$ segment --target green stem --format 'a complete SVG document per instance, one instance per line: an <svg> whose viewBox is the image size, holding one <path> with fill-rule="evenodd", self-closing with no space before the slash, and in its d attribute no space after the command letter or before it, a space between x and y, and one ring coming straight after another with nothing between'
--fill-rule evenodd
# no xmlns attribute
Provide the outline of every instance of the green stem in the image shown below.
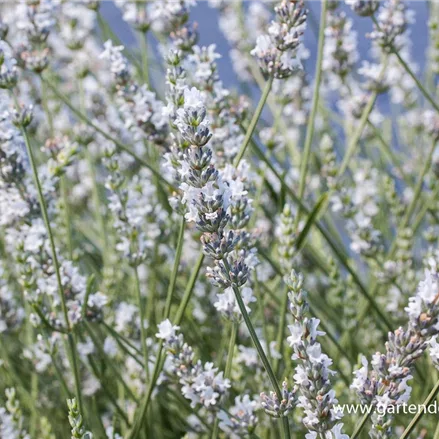
<svg viewBox="0 0 439 439"><path fill-rule="evenodd" d="M370 96L366 106L363 111L357 127L352 137L342 161L339 167L336 177L338 181L346 170L353 155L360 139L362 135L377 98L378 93L375 90ZM387 62L385 62L383 68L380 73L379 79L382 77L387 68Z"/></svg>
<svg viewBox="0 0 439 439"><path fill-rule="evenodd" d="M73 248L72 235L71 214L69 208L68 199L68 195L67 184L65 175L60 176L60 189L63 202L64 206L64 218L66 230L67 238L67 247L69 255L69 259L73 261Z"/></svg>
<svg viewBox="0 0 439 439"><path fill-rule="evenodd" d="M226 366L224 374L224 379L230 379L231 373L232 372L233 358L234 351L239 325L237 322L232 322L231 327L231 332L230 336L228 349ZM213 439L217 439L219 431L219 419L217 416L214 423L213 430L211 438Z"/></svg>
<svg viewBox="0 0 439 439"><path fill-rule="evenodd" d="M273 83L274 77L270 76L267 81L259 101L256 109L246 133L242 144L233 164L236 168L238 166L245 153L254 131L256 127L269 94Z"/></svg>
<svg viewBox="0 0 439 439"><path fill-rule="evenodd" d="M96 378L100 381L103 391L114 407L119 415L129 427L130 423L127 415L122 409L119 405L116 399L113 395L108 388L103 376L99 372L98 368L94 359L92 355L88 355L89 364ZM99 415L99 410L94 411ZM97 415L98 419L101 416Z"/></svg>
<svg viewBox="0 0 439 439"><path fill-rule="evenodd" d="M272 368L259 341L259 340L249 316L242 298L238 287L234 283L230 283L234 292L237 302L245 323L249 332L251 338L254 344L269 377L271 383L279 399L282 399L282 396L279 385L276 378ZM224 264L227 271L229 274L231 272L231 268L227 260L223 259ZM229 279L230 281L230 274Z"/></svg>
<svg viewBox="0 0 439 439"><path fill-rule="evenodd" d="M229 343L227 359L227 360L224 377L229 379L231 376L233 360L234 349L236 341L239 325L237 322L233 322L232 325L230 338Z"/></svg>
<svg viewBox="0 0 439 439"><path fill-rule="evenodd" d="M421 224L422 221L427 212L434 204L438 199L439 193L439 185L437 185L435 189L433 191L430 197L425 201L424 202L418 214L415 218L411 227L414 233L415 233Z"/></svg>
<svg viewBox="0 0 439 439"><path fill-rule="evenodd" d="M401 56L398 50L397 51L393 45L391 47L391 51L398 59L398 60L405 70L414 81L421 92L424 96L439 114L439 106L435 99L430 95L422 84L417 77L413 71L406 62ZM381 29L376 17L372 15L372 19L379 31Z"/></svg>
<svg viewBox="0 0 439 439"><path fill-rule="evenodd" d="M374 310L388 329L392 330L393 326L387 316L383 313L371 294L368 291L358 275L355 269L352 268L345 254L343 249L340 249L331 236L320 223L317 219L314 224L329 246L336 257L349 273L355 283L359 288L360 292L368 301ZM259 146L253 143L254 149L257 154L267 165L279 181L284 190L288 193L296 204L301 207L302 211L308 215L309 215L309 211L299 199L290 186L286 184L284 180L270 161L267 160L264 154L260 149Z"/></svg>
<svg viewBox="0 0 439 439"><path fill-rule="evenodd" d="M320 86L322 75L322 64L326 25L327 7L328 0L323 0L321 6L320 26L318 44L318 51L316 63L314 83L314 92L311 106L311 110L306 129L306 135L302 159L301 162L298 197L302 200L305 192L306 178L312 143L315 125L315 120L318 107ZM300 214L300 207L295 220L298 221Z"/></svg>
<svg viewBox="0 0 439 439"><path fill-rule="evenodd" d="M418 411L408 426L400 437L400 439L407 439L425 413L425 410L418 410ZM426 409L429 405L439 392L439 381L437 381L435 385L425 400L422 405L423 405Z"/></svg>
<svg viewBox="0 0 439 439"><path fill-rule="evenodd" d="M102 346L102 342L101 341L93 330L90 323L85 321L84 326L93 343L102 359L104 359L105 363L113 373L116 378L120 382L127 393L133 400L133 401L138 402L136 397L128 385L123 378L119 371L114 364L114 360L110 360L106 354Z"/></svg>
<svg viewBox="0 0 439 439"><path fill-rule="evenodd" d="M266 355L255 331L251 321L244 302L242 298L238 287L232 282L230 277L231 269L228 261L225 257L223 260L224 266L228 274L228 278L231 284L237 302L245 323L249 332L250 336L267 373L274 390L279 400L282 400L282 394L280 388L273 370ZM289 439L290 435L289 429L288 419L284 416L283 421L284 437Z"/></svg>
<svg viewBox="0 0 439 439"><path fill-rule="evenodd" d="M204 254L201 252L196 262L188 283L182 298L174 320L176 325L179 325L182 320L193 291L194 286L199 274L202 265L204 260Z"/></svg>
<svg viewBox="0 0 439 439"><path fill-rule="evenodd" d="M396 157L395 153L392 149L390 145L386 142L381 133L379 129L368 119L368 124L373 130L375 135L380 142L385 155L387 155L390 163L394 165L397 169L399 173L401 178L408 183L408 179L403 169L402 168L401 163L398 157Z"/></svg>
<svg viewBox="0 0 439 439"><path fill-rule="evenodd" d="M60 267L57 255L53 234L43 193L33 152L30 143L27 131L25 127L21 127L21 129L25 143L27 152L29 159L38 196L41 211L49 239L53 264L61 303L62 312L64 316L65 324L68 332L72 331L68 315L66 300L62 283L60 272ZM72 334L68 334L68 344L70 351L70 355L69 356L72 369L74 373L76 396L79 410L83 415L82 406L82 396L79 378L79 371L77 368L78 364L75 345Z"/></svg>
<svg viewBox="0 0 439 439"><path fill-rule="evenodd" d="M397 249L398 235L399 237L400 232L406 228L410 221L412 215L415 210L420 197L425 176L430 169L433 155L436 145L436 141L433 142L423 167L419 175L416 186L414 190L412 201L408 207L404 216L398 228L395 239L393 241L386 258L388 260L392 260ZM368 302L360 313L358 318L358 322L362 321L368 313L370 304ZM378 291L379 285L375 284L372 289L371 296L374 297ZM416 224L419 224L423 216L415 220ZM429 205L428 203L424 203L424 208L428 209ZM425 215L426 210L422 209ZM434 195L435 197L436 192L435 190Z"/></svg>
<svg viewBox="0 0 439 439"><path fill-rule="evenodd" d="M120 346L124 346L122 349L129 353L129 349L125 346L125 344L136 353L139 355L142 355L142 352L135 346L125 337L121 334L116 331L116 330L106 323L102 321L102 323L104 327L113 338L117 341ZM132 355L132 353L129 354ZM135 358L137 357L132 357Z"/></svg>
<svg viewBox="0 0 439 439"><path fill-rule="evenodd" d="M143 79L145 84L149 85L149 76L148 57L147 36L147 34L142 33L144 32L139 32L138 35L139 42L141 55L142 65L142 73Z"/></svg>
<svg viewBox="0 0 439 439"><path fill-rule="evenodd" d="M161 340L159 346L153 371L149 386L140 405L132 430L127 434L127 439L137 438L143 423L157 380L164 364L163 349L163 343ZM174 320L174 325L179 325L184 315L185 310L193 291L201 267L204 259L203 253L201 253L192 272L183 297ZM173 292L169 289L168 290L168 294Z"/></svg>
<svg viewBox="0 0 439 439"><path fill-rule="evenodd" d="M66 399L71 397L71 394L64 377L53 355L51 355L52 360L52 364L54 367L55 373L60 384L62 393Z"/></svg>
<svg viewBox="0 0 439 439"><path fill-rule="evenodd" d="M276 342L276 348L282 355L283 351L284 337L287 315L288 305L288 287L285 287L283 293L283 298L282 303L280 308L281 318L278 330ZM274 369L277 377L279 375L281 364L281 359L276 359L274 363Z"/></svg>
<svg viewBox="0 0 439 439"><path fill-rule="evenodd" d="M255 293L257 300L260 315L262 324L264 339L268 341L270 338L267 321L265 317L264 311L266 308L264 295L261 290L261 285L257 278L256 271L254 277L254 282L253 284ZM267 342L267 353L268 357L272 362L272 357L270 348L270 344L271 343Z"/></svg>
<svg viewBox="0 0 439 439"><path fill-rule="evenodd" d="M140 283L138 273L138 267L136 266L133 271L134 271L135 282L136 296L138 304L140 317L140 327L142 352L143 356L145 371L148 376L149 371L148 362L148 354L146 340L147 335L145 325L145 311L144 313L145 308L143 302L141 294Z"/></svg>
<svg viewBox="0 0 439 439"><path fill-rule="evenodd" d="M372 411L368 412L367 412L356 426L352 435L350 439L357 439L366 424L372 413Z"/></svg>
<svg viewBox="0 0 439 439"><path fill-rule="evenodd" d="M82 399L81 382L79 366L80 365L79 358L77 354L76 344L76 340L75 336L72 331L67 334L68 343L71 359L70 363L73 371L74 379L75 392L79 399L80 397L82 405ZM83 406L81 405L80 407L78 402L78 408Z"/></svg>
<svg viewBox="0 0 439 439"><path fill-rule="evenodd" d="M415 210L420 197L420 196L424 182L424 178L431 167L432 159L436 146L437 141L434 139L431 146L427 156L425 159L424 165L419 176L413 195L411 202L406 211L406 213L402 220L399 230L403 230L409 223L412 215ZM393 256L396 246L397 239L395 239L391 248L390 253Z"/></svg>
<svg viewBox="0 0 439 439"><path fill-rule="evenodd" d="M181 219L177 243L175 258L173 268L167 294L163 321L169 318L172 302L173 293L175 289L176 282L177 280L178 270L180 263L183 245L184 241L185 221L184 214Z"/></svg>
<svg viewBox="0 0 439 439"><path fill-rule="evenodd" d="M54 128L52 115L49 108L47 92L46 84L44 82L41 77L41 89L42 105L47 118L47 121L49 129L50 136L53 137L54 135Z"/></svg>

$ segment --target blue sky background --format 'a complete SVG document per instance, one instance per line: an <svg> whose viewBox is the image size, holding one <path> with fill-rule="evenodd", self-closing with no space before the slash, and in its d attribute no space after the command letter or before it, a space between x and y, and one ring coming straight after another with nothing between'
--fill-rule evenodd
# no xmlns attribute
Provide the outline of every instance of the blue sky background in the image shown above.
<svg viewBox="0 0 439 439"><path fill-rule="evenodd" d="M236 85L237 80L228 56L229 46L227 41L219 28L217 11L209 7L207 1L199 1L197 5L191 9L191 20L197 22L200 36L199 45L217 44L217 51L223 56L218 62L220 75L223 82L228 87ZM415 11L416 23L412 26L411 33L413 40L413 48L412 52L413 58L419 65L422 71L425 59L428 41L428 1L407 1L406 4ZM136 39L129 27L122 19L120 10L110 0L102 3L102 13L126 46L136 45ZM317 30L320 12L320 1L308 1L307 5L313 19L309 23L305 36L305 44L310 52L310 57L307 61L305 67L306 72L312 76L317 48ZM370 44L364 35L372 29L372 21L369 17L361 18L351 12L350 8L343 5L343 9L354 18L354 27L358 34L361 59L367 58ZM310 24L314 22L314 27Z"/></svg>

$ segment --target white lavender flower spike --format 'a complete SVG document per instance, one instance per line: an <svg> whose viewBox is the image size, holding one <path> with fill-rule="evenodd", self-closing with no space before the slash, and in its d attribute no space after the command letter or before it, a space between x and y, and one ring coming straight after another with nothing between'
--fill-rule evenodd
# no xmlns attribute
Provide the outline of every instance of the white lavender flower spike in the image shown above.
<svg viewBox="0 0 439 439"><path fill-rule="evenodd" d="M439 6L431 1L427 8L401 0L325 0L313 4L300 0L252 1L207 0L115 0L114 5L96 0L21 0L0 5L0 439L28 439L83 438L286 439L335 439L439 437L433 402L438 395L439 267L439 104L437 99L439 64ZM413 412L412 402L428 408Z"/></svg>

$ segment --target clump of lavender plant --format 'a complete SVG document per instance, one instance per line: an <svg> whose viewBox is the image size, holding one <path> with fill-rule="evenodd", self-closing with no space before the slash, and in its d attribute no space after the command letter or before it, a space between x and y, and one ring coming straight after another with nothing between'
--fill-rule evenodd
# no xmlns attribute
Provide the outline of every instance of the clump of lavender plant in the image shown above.
<svg viewBox="0 0 439 439"><path fill-rule="evenodd" d="M385 354L377 352L373 357L370 371L368 361L363 357L362 362L363 366L354 373L356 377L351 386L357 393L362 403L375 405L381 409L375 414L373 420L372 437L391 437L391 422L392 416L389 412L389 407L407 402L412 390L408 383L412 376L415 361L421 356L431 341L434 347L434 338L438 332L437 325L439 313L438 296L439 282L437 272L426 268L424 279L419 283L416 295L410 298L408 305L405 309L409 318L409 322L406 328L401 327L394 331L389 333Z"/></svg>
<svg viewBox="0 0 439 439"><path fill-rule="evenodd" d="M318 330L319 320L308 316L308 308L307 295L303 288L303 276L292 271L290 276L285 280L290 289L289 294L290 304L289 309L294 319L294 323L288 327L291 333L287 340L293 351L292 359L299 362L295 370L294 380L299 394L298 401L298 406L304 409L305 416L302 421L309 432L306 437L310 439L331 435L340 439L347 439L348 435L340 433L343 425L339 423L341 416L333 407L339 402L335 397L335 392L332 388L331 377L334 373L330 368L332 361L326 354L322 353L321 345L317 340L318 336L324 335L324 332Z"/></svg>

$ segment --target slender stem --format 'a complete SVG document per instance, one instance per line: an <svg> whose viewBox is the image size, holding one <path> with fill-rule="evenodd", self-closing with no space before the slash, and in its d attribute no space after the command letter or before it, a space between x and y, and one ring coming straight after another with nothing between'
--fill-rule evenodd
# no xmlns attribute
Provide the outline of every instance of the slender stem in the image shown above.
<svg viewBox="0 0 439 439"><path fill-rule="evenodd" d="M233 322L232 324L228 350L226 366L225 371L225 375L224 373L225 378L230 378L232 369L233 359L234 349L236 342L236 341L239 325L237 322Z"/></svg>
<svg viewBox="0 0 439 439"><path fill-rule="evenodd" d="M352 435L350 439L357 439L366 424L372 413L372 410L371 410L367 412L356 426Z"/></svg>
<svg viewBox="0 0 439 439"><path fill-rule="evenodd" d="M231 332L230 336L228 349L226 366L224 374L224 379L230 379L232 368L233 361L233 357L235 346L239 324L236 322L232 322L231 327ZM217 416L214 423L213 430L211 438L213 439L217 439L219 431L219 419Z"/></svg>
<svg viewBox="0 0 439 439"><path fill-rule="evenodd" d="M257 300L260 315L261 315L262 326L264 338L267 342L266 344L268 357L272 362L272 358L269 340L270 338L268 327L267 320L264 313L265 307L265 300L264 295L261 290L261 285L257 278L256 272L254 278L254 285L253 283L255 293Z"/></svg>
<svg viewBox="0 0 439 439"><path fill-rule="evenodd" d="M355 130L342 161L339 167L337 174L337 181L341 177L346 170L353 155L360 139L362 135L377 98L378 93L376 91L371 94L357 126L356 130ZM380 78L382 77L387 68L387 63L386 61L380 74Z"/></svg>
<svg viewBox="0 0 439 439"><path fill-rule="evenodd" d="M52 364L53 366L59 383L60 383L62 393L66 399L71 397L71 394L64 377L56 361L55 357L51 354Z"/></svg>
<svg viewBox="0 0 439 439"><path fill-rule="evenodd" d="M279 385L276 378L272 368L266 356L262 346L260 343L251 321L245 305L242 298L238 287L232 282L232 288L234 292L237 302L245 323L250 334L250 336L254 344L269 377L271 383L278 397L282 400L282 396ZM223 258L224 265L228 273L232 272L230 266L227 260Z"/></svg>
<svg viewBox="0 0 439 439"><path fill-rule="evenodd" d="M419 80L413 71L409 66L406 61L402 58L398 50L397 51L393 45L391 47L391 51L398 59L400 63L409 75L414 81L421 92L424 96L430 103L439 114L439 104L435 100L428 92ZM373 14L372 19L378 30L380 30L380 26L375 16Z"/></svg>
<svg viewBox="0 0 439 439"><path fill-rule="evenodd" d="M133 427L127 435L127 439L137 438L143 423L157 380L164 364L163 349L163 343L161 340L156 357L154 368L150 382L150 384L138 410ZM204 259L203 253L201 253L192 272L182 299L174 320L174 324L179 325L183 317L191 296Z"/></svg>
<svg viewBox="0 0 439 439"><path fill-rule="evenodd" d="M322 64L326 25L327 5L328 0L322 0L321 7L320 26L318 44L318 51L316 63L314 83L314 92L311 106L311 110L306 129L306 135L302 159L301 162L298 197L302 200L304 195L305 189L307 171L314 131L316 114L318 109L320 85L322 76ZM295 220L298 221L300 214L300 208Z"/></svg>
<svg viewBox="0 0 439 439"><path fill-rule="evenodd" d="M267 81L259 101L256 109L246 133L244 139L237 156L234 161L234 166L237 167L244 155L252 137L254 131L256 127L269 94L273 83L274 77L270 76Z"/></svg>
<svg viewBox="0 0 439 439"><path fill-rule="evenodd" d="M175 258L172 272L168 289L165 307L164 316L164 321L169 317L172 303L173 292L174 292L178 274L178 270L180 263L183 245L184 241L185 221L184 214L181 219L177 243Z"/></svg>
<svg viewBox="0 0 439 439"><path fill-rule="evenodd" d="M126 352L130 352L128 348L132 349L133 351L139 355L142 355L142 352L135 346L125 337L105 322L102 322L102 323L104 327L109 333L118 343L120 346L123 345ZM124 346L126 344L128 347ZM129 354L132 355L132 353Z"/></svg>
<svg viewBox="0 0 439 439"><path fill-rule="evenodd" d="M428 172L431 166L432 160L433 155L436 148L437 139L434 139L431 146L427 156L425 159L424 165L418 178L411 202L406 211L406 213L402 220L400 225L399 230L401 230L406 227L409 223L412 215L415 210L420 197L420 196L424 182L424 178ZM396 241L395 239L390 253L393 255L394 249L396 246L397 239Z"/></svg>
<svg viewBox="0 0 439 439"><path fill-rule="evenodd" d="M37 192L41 211L49 239L53 264L61 303L62 312L64 316L65 324L68 332L72 331L68 315L66 300L62 283L60 272L60 267L57 255L56 248L48 214L46 203L43 193L33 152L30 143L27 131L25 127L21 127L21 131L25 142L27 152L31 166L34 180ZM68 344L70 351L70 355L69 356L72 369L74 374L76 395L77 398L79 411L82 413L82 397L79 376L78 364L74 340L72 334L68 334Z"/></svg>
<svg viewBox="0 0 439 439"><path fill-rule="evenodd" d="M108 387L104 380L102 375L99 371L93 356L89 354L87 357L91 368L93 372L96 377L100 381L103 391L110 401L115 408L120 417L122 417L125 423L130 427L130 423L127 415L122 409L113 395L108 388ZM100 411L96 410L96 415Z"/></svg>
<svg viewBox="0 0 439 439"><path fill-rule="evenodd" d="M49 129L50 136L53 137L54 135L54 128L52 115L49 107L48 100L46 84L44 82L41 77L41 91L42 105L47 118L47 122Z"/></svg>
<svg viewBox="0 0 439 439"><path fill-rule="evenodd" d="M425 201L424 202L418 214L415 218L411 227L414 233L415 233L421 224L422 221L424 217L427 212L434 204L438 199L439 193L439 185L437 185L435 189L433 191L430 197Z"/></svg>
<svg viewBox="0 0 439 439"><path fill-rule="evenodd" d="M69 259L73 261L73 249L72 234L71 215L68 202L68 194L67 183L65 175L60 176L60 189L64 207L64 218L66 230L67 238L67 247L69 254Z"/></svg>
<svg viewBox="0 0 439 439"><path fill-rule="evenodd" d="M439 423L438 421L436 428L433 439L439 439Z"/></svg>
<svg viewBox="0 0 439 439"><path fill-rule="evenodd" d="M412 215L415 210L420 197L425 176L430 169L433 155L436 145L436 140L434 140L428 154L423 167L418 177L417 183L415 188L411 202L407 209L405 214L399 225L398 230L387 255L386 259L391 260L394 256L397 249L397 243L400 232L406 228L410 221ZM370 304L368 302L358 316L358 322L362 321L368 313ZM378 290L379 285L375 284L372 289L371 296L374 297ZM423 210L424 215L430 204L427 201L424 205L425 210ZM418 225L422 219L423 215L421 217L415 219L416 224ZM437 192L435 191L432 196L436 197Z"/></svg>
<svg viewBox="0 0 439 439"><path fill-rule="evenodd" d="M80 364L79 359L77 353L76 344L76 340L75 336L72 331L67 334L68 345L70 353L71 361L70 359L72 370L73 370L74 380L75 392L81 399L81 405L82 403L82 399L81 382L79 366ZM82 408L82 404L80 407ZM78 406L79 408L79 403Z"/></svg>
<svg viewBox="0 0 439 439"><path fill-rule="evenodd" d="M69 99L60 92L55 85L52 84L48 79L41 77L43 81L64 104L80 119L108 140L114 143L119 149L124 151L134 158L143 166L147 168L165 185L169 187L173 190L177 190L174 186L164 178L162 174L158 171L145 160L117 139L98 126L72 104Z"/></svg>
<svg viewBox="0 0 439 439"><path fill-rule="evenodd" d="M138 268L137 266L133 268L134 273L135 281L136 296L138 304L140 317L140 325L142 353L143 355L145 371L146 371L147 375L149 370L148 363L148 354L146 340L147 335L145 325L145 309L142 298L138 273Z"/></svg>
<svg viewBox="0 0 439 439"><path fill-rule="evenodd" d="M141 55L142 65L142 73L143 79L145 84L149 85L149 76L148 57L147 36L148 35L142 32L139 32L138 35L139 42Z"/></svg>
<svg viewBox="0 0 439 439"><path fill-rule="evenodd" d="M230 277L231 269L229 263L225 257L222 261L227 272L237 302L245 323L261 360L268 375L271 383L279 400L282 400L282 394L274 372L266 355L255 331L251 321L244 302L242 298L238 287L232 282ZM284 437L289 438L290 436L288 420L285 416L282 421L284 432Z"/></svg>
<svg viewBox="0 0 439 439"><path fill-rule="evenodd" d="M72 230L70 213L69 211L67 183L65 175L61 175L60 180L60 189L63 206L64 221L65 223L67 239L67 247L69 254L69 259L73 260ZM48 125L49 129L49 136L53 139L55 135L54 129L53 118L49 106L49 102L46 84L41 77L41 89L42 103L47 120Z"/></svg>
<svg viewBox="0 0 439 439"><path fill-rule="evenodd" d="M184 315L187 306L189 302L197 279L202 265L204 260L204 254L201 252L196 262L193 270L184 293L175 317L174 320L176 325L179 325Z"/></svg>
<svg viewBox="0 0 439 439"><path fill-rule="evenodd" d="M137 398L136 397L116 367L113 360L110 360L106 354L102 346L102 342L101 341L93 330L91 324L85 320L84 326L99 354L105 361L105 364L111 369L115 376L120 382L128 394L133 400L137 402Z"/></svg>
<svg viewBox="0 0 439 439"><path fill-rule="evenodd" d="M357 271L353 268L344 252L336 243L328 231L321 225L319 221L315 220L313 223L325 240L337 258L349 273L355 283L359 288L360 292L368 301L374 310L388 329L392 330L393 326L387 316L383 312L374 299L373 295L369 293L367 289L359 277ZM282 187L291 197L296 204L301 207L302 211L308 215L309 215L309 211L304 205L289 185L287 185L282 177L271 162L266 158L264 154L256 143L253 143L254 150L257 154L265 163L279 181Z"/></svg>
<svg viewBox="0 0 439 439"><path fill-rule="evenodd" d="M407 176L402 168L400 160L396 156L390 145L386 141L383 137L379 129L369 119L368 124L373 130L375 135L380 142L382 146L383 152L387 155L390 162L392 164L396 167L399 173L401 178L408 183L408 179Z"/></svg>
<svg viewBox="0 0 439 439"><path fill-rule="evenodd" d="M164 357L162 357L163 349L163 343L164 342L160 341L159 347L152 375L149 386L142 400L133 424L133 428L130 430L126 436L126 439L133 439L138 437L141 428L145 418L151 397L161 370L164 364Z"/></svg>
<svg viewBox="0 0 439 439"><path fill-rule="evenodd" d="M418 411L412 420L403 433L400 437L400 439L407 439L425 413L426 409L439 392L439 381L437 381L435 385L425 400L421 405L426 408Z"/></svg>
<svg viewBox="0 0 439 439"><path fill-rule="evenodd" d="M279 353L283 353L284 336L286 323L288 303L288 287L284 288L282 299L283 298L280 309L281 318L278 330L276 342L276 347ZM277 377L279 375L281 364L281 359L276 359L274 363L274 368Z"/></svg>

